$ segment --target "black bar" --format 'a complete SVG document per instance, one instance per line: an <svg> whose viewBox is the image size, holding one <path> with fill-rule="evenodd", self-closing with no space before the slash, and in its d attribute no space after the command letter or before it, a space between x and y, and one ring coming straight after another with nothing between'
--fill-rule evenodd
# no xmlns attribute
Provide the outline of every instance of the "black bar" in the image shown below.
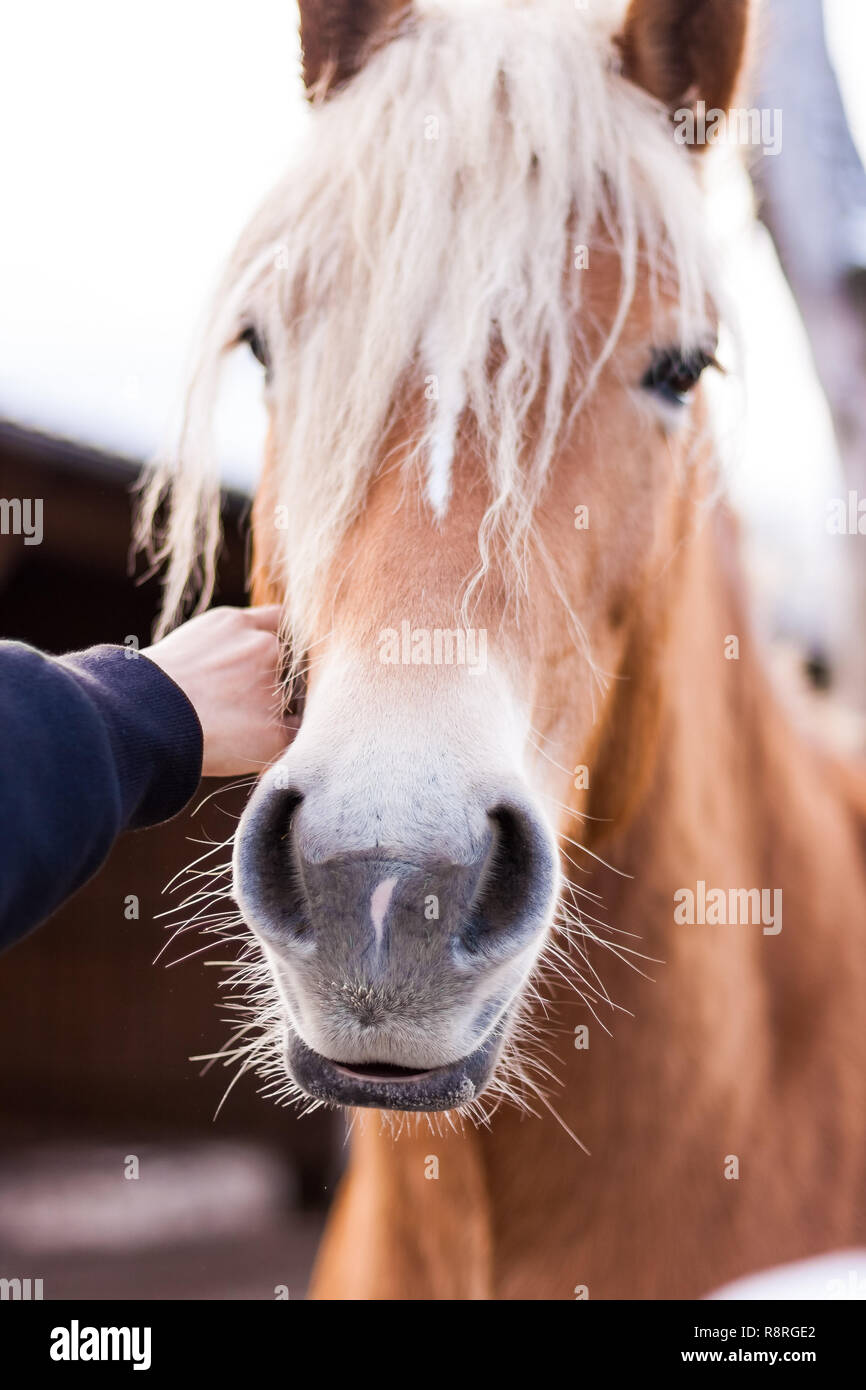
<svg viewBox="0 0 866 1390"><path fill-rule="evenodd" d="M601 1369L611 1376L628 1371L666 1372L677 1367L700 1374L707 1365L736 1373L742 1366L772 1370L796 1365L826 1378L858 1362L862 1342L863 1303L844 1299L835 1302L795 1301L521 1304L518 1324L509 1304L467 1308L464 1328L459 1307L453 1306L447 1324L426 1309L331 1306L300 1302L0 1302L0 1340L4 1364L19 1367L14 1383L26 1383L29 1371L61 1381L74 1377L99 1378L103 1372L159 1383L177 1375L218 1376L220 1385L236 1374L249 1384L257 1371L289 1379L297 1369L298 1358L331 1377L342 1362L341 1375L371 1374L370 1354L384 1375L411 1375L414 1365L426 1366L444 1376L453 1374L457 1363L442 1352L462 1346L495 1365L497 1344L489 1339L502 1329L501 1350L507 1354L517 1341L529 1357L541 1358L540 1375L552 1356L574 1384ZM536 1332L554 1335L552 1342L534 1340ZM85 1359L93 1349L109 1358L104 1360ZM101 1329L119 1329L117 1338ZM115 1350L127 1360L110 1359ZM62 1353L79 1359L54 1359ZM136 1373L133 1357L143 1365Z"/></svg>

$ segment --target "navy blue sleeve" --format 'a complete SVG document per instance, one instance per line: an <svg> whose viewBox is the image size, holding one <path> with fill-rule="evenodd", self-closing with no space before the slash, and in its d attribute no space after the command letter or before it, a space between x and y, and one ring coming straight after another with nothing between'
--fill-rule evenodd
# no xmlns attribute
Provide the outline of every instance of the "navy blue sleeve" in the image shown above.
<svg viewBox="0 0 866 1390"><path fill-rule="evenodd" d="M139 653L132 657L124 647L102 646L61 658L51 657L17 642L0 642L0 947L7 946L45 918L100 868L120 832L165 821L181 810L195 792L202 770L202 732L196 713L184 693L160 668Z"/></svg>

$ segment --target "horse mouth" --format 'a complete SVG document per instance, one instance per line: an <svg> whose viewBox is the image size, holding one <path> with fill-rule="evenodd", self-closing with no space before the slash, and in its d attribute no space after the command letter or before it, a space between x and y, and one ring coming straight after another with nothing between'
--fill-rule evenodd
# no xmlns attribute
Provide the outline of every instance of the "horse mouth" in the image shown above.
<svg viewBox="0 0 866 1390"><path fill-rule="evenodd" d="M489 1081L498 1058L502 1040L502 1030L498 1030L476 1049L464 1058L444 1066L421 1070L377 1062L358 1064L331 1060L309 1048L295 1033L290 1035L286 1055L287 1068L294 1081L310 1097L336 1105L399 1111L446 1111L466 1104L479 1097Z"/></svg>

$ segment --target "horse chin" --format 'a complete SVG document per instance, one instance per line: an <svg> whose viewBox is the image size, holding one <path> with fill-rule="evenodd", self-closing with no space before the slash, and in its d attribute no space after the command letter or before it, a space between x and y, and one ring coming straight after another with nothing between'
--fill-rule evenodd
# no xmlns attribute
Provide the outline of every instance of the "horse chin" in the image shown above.
<svg viewBox="0 0 866 1390"><path fill-rule="evenodd" d="M392 1111L422 1112L445 1111L461 1107L478 1098L490 1081L502 1048L504 1029L500 1027L466 1057L446 1065L419 1071L383 1063L343 1063L325 1057L309 1047L290 1028L285 1055L287 1070L300 1089L312 1098L343 1107L373 1108Z"/></svg>

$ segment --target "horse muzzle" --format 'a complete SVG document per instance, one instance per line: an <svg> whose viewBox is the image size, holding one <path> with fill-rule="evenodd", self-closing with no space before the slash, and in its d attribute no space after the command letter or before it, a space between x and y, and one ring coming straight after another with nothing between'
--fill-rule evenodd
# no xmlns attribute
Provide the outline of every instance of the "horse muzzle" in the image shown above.
<svg viewBox="0 0 866 1390"><path fill-rule="evenodd" d="M489 1082L506 1037L514 1003L537 957L556 895L557 865L554 838L521 786L513 783L467 793L448 806L434 796L398 827L370 794L361 799L367 821L359 828L345 784L292 765L292 752L263 778L240 824L235 851L235 894L247 922L261 944L281 998L287 1025L286 1068L298 1087L309 1096L339 1105L422 1111L447 1110L474 1101Z"/></svg>

